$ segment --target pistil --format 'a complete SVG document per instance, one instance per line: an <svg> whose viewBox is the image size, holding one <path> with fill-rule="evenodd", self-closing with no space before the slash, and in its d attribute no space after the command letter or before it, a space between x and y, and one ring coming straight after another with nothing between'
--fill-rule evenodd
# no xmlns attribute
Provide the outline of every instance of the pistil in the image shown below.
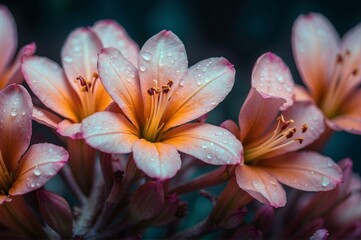
<svg viewBox="0 0 361 240"><path fill-rule="evenodd" d="M277 119L277 125L275 129L271 135L265 138L263 142L260 142L257 146L251 147L244 146L244 158L246 163L250 163L258 160L270 153L288 146L295 143L302 144L303 140L303 137L294 137L294 135L297 131L297 128L290 126L294 124L294 120L292 119L286 121L281 114ZM300 129L301 133L305 133L309 127L305 122Z"/></svg>
<svg viewBox="0 0 361 240"><path fill-rule="evenodd" d="M170 98L169 93L174 81L168 80L167 84L163 85L159 88L157 80L153 80L156 86L149 88L147 92L151 98L151 109L149 117L147 119L145 126L143 130L143 137L149 141L155 142L164 125L164 122L162 122L162 119L167 106L167 104Z"/></svg>
<svg viewBox="0 0 361 240"><path fill-rule="evenodd" d="M81 102L83 111L80 113L80 117L79 121L95 112L95 99L94 94L95 88L95 84L98 79L99 78L98 73L94 72L90 80L85 80L82 76L78 76L74 81L78 86L80 90L82 96L80 100Z"/></svg>

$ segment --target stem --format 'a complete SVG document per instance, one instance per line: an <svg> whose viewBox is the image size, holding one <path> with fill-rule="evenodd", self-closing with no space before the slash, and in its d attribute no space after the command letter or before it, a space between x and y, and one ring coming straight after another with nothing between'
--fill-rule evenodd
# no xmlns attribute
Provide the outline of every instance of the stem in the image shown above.
<svg viewBox="0 0 361 240"><path fill-rule="evenodd" d="M104 181L100 168L99 163L96 166L96 173L93 184L93 188L89 198L85 205L84 204L81 210L81 214L75 222L74 227L74 231L73 231L75 236L83 236L88 233L91 228L94 221L101 208L103 199Z"/></svg>
<svg viewBox="0 0 361 240"><path fill-rule="evenodd" d="M76 198L80 201L81 205L82 205L86 204L87 200L86 196L83 193L75 179L73 175L71 170L68 165L64 165L60 173L64 182L65 182L72 192Z"/></svg>
<svg viewBox="0 0 361 240"><path fill-rule="evenodd" d="M194 226L184 231L177 233L174 235L169 238L171 239L193 239L198 238L205 235L215 231L219 228L215 223L211 221L207 218L208 219L203 220Z"/></svg>
<svg viewBox="0 0 361 240"><path fill-rule="evenodd" d="M222 183L226 181L232 177L234 173L234 166L223 166L211 172L197 178L189 182L182 185L177 186L173 189L170 190L170 192L173 192L178 194L179 195L187 193L208 187L216 185Z"/></svg>

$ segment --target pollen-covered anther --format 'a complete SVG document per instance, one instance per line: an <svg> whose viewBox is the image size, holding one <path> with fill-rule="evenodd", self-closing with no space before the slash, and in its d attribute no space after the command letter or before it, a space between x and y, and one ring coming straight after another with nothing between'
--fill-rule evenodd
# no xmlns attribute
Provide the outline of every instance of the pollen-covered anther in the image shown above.
<svg viewBox="0 0 361 240"><path fill-rule="evenodd" d="M302 133L305 133L307 131L308 127L309 126L305 123L305 125L304 123L302 127L301 130L302 128Z"/></svg>
<svg viewBox="0 0 361 240"><path fill-rule="evenodd" d="M341 54L337 54L336 59L336 63L343 63L344 59L342 55ZM346 53L347 55L347 52Z"/></svg>
<svg viewBox="0 0 361 240"><path fill-rule="evenodd" d="M298 141L301 145L302 144L304 139L302 137L300 138L295 138L294 141Z"/></svg>
<svg viewBox="0 0 361 240"><path fill-rule="evenodd" d="M86 81L82 76L78 76L75 81L75 82L78 81L79 81L82 93L83 92L88 92L89 90L89 85Z"/></svg>

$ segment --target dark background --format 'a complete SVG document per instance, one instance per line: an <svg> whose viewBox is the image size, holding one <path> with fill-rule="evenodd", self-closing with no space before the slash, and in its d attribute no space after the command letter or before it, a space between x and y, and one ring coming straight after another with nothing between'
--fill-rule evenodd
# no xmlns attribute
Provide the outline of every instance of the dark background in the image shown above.
<svg viewBox="0 0 361 240"><path fill-rule="evenodd" d="M280 56L289 66L296 82L299 82L299 76L296 70L292 54L290 41L293 22L299 14L311 12L319 12L326 16L334 25L341 36L349 29L361 22L361 1L318 1L314 0L302 1L273 1L269 0L229 1L225 0L215 1L176 1L154 0L150 1L130 0L125 1L105 0L46 0L42 1L0 1L10 9L17 23L19 40L19 47L34 40L37 45L37 55L46 56L60 63L60 50L66 37L74 28L82 26L91 26L97 20L108 18L117 20L128 32L131 37L141 46L149 38L163 29L171 30L183 41L187 50L190 66L207 57L223 56L233 63L237 72L235 85L232 91L223 103L210 113L209 122L219 124L227 119L236 120L241 106L249 89L250 75L256 59L264 52L271 51ZM358 172L361 172L361 137L345 133L335 133L326 148L325 153L337 161L345 157L352 157Z"/></svg>

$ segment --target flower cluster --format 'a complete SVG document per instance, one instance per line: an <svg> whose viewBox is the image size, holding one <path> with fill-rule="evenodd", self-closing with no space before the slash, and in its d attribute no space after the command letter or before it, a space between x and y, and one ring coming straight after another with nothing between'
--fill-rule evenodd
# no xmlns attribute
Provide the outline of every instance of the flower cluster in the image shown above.
<svg viewBox="0 0 361 240"><path fill-rule="evenodd" d="M267 239L361 239L361 179L352 169L352 160L348 158L338 161L322 154L322 149L333 132L342 130L354 134L361 134L361 91L359 87L361 79L361 24L351 30L340 40L331 23L322 15L314 13L299 16L293 25L292 38L293 54L305 87L295 84L288 66L276 54L268 52L258 58L251 75L251 87L239 113L238 122L226 119L219 127L206 122L208 113L224 100L235 82L235 67L224 57L207 58L189 67L185 47L180 39L170 31L163 30L152 37L140 48L117 22L110 20L97 21L92 27L80 27L70 33L61 50L61 66L48 58L35 55L35 42L24 46L14 58L17 40L16 26L13 17L5 6L0 5L0 106L0 238L65 238L86 239L139 237L187 239L201 237L214 232L216 238ZM211 208L207 216L197 224L181 226L194 215L188 208L190 192L197 192L210 201ZM38 139L32 135L32 119L46 131L37 134L51 134L55 143L38 143ZM58 173L61 178L53 179L53 188L44 185ZM151 234L152 227L160 227L167 230ZM60 192L56 186L62 183L68 191ZM218 192L213 190L212 186L217 186Z"/></svg>

